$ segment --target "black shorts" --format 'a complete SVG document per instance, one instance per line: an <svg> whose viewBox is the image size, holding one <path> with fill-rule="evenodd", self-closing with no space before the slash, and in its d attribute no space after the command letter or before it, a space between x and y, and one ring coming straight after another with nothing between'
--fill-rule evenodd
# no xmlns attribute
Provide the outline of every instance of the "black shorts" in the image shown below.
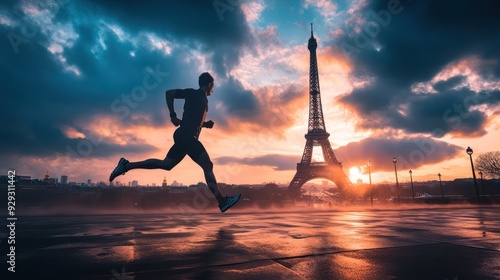
<svg viewBox="0 0 500 280"><path fill-rule="evenodd" d="M206 150L201 142L197 139L190 133L183 132L180 128L175 131L173 136L174 140L174 144L168 152L167 157L172 159L181 160L186 156L184 155L190 155L191 159L196 160L202 153L206 152Z"/></svg>

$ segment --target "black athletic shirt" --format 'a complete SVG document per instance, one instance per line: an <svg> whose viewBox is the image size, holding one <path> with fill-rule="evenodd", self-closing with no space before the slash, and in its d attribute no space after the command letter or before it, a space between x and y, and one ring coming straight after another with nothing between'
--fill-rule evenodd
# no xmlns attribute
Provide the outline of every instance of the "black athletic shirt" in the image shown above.
<svg viewBox="0 0 500 280"><path fill-rule="evenodd" d="M203 124L205 120L206 115L208 111L208 101L206 96L204 92L200 89L196 90L191 88L185 89L177 89L176 93L174 98L179 99L185 99L184 110L182 120L179 128L182 132L193 136L198 139Z"/></svg>

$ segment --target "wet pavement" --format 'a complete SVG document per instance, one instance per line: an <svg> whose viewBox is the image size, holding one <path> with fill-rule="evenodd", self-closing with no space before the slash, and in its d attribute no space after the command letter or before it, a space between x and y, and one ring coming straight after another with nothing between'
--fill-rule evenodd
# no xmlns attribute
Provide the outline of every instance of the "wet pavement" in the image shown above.
<svg viewBox="0 0 500 280"><path fill-rule="evenodd" d="M2 267L9 279L112 279L120 280L161 279L442 279L500 279L500 207L466 206L449 208L379 209L359 209L323 211L296 210L288 212L276 210L269 212L262 210L240 212L231 210L223 214L215 212L211 213L157 214L18 217L16 229L16 273L8 272L6 262L6 232L2 230L1 257Z"/></svg>

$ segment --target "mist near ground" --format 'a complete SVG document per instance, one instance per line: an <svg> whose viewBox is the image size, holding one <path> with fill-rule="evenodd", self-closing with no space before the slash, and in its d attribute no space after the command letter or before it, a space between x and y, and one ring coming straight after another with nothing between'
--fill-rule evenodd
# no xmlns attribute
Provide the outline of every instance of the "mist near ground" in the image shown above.
<svg viewBox="0 0 500 280"><path fill-rule="evenodd" d="M277 207L273 206L264 208L256 206L241 206L237 204L226 212L222 214L216 206L202 209L198 209L184 205L177 207L165 207L157 209L143 209L135 207L110 208L106 209L93 209L89 207L63 207L57 206L46 208L40 208L34 207L26 209L19 209L17 216L67 216L90 215L180 215L193 216L210 214L215 215L230 216L236 214L251 214L290 213L345 212L395 211L416 210L451 209L461 209L469 207L476 207L479 205L472 203L442 204L395 204L373 205L343 205L305 204L291 205L283 207ZM488 205L488 207L500 208L500 205Z"/></svg>
<svg viewBox="0 0 500 280"><path fill-rule="evenodd" d="M270 183L260 187L252 187L232 185L221 185L221 192L225 195L241 194L241 199L236 205L223 215L229 215L239 213L275 213L333 211L368 211L385 210L424 209L444 207L465 207L479 204L500 205L500 190L495 184L487 184L478 197L469 182L447 183L442 188L444 195L440 192L441 188L433 182L420 185L415 185L414 194L409 185L400 184L399 194L394 184L383 184L373 185L373 189L368 185L356 185L349 191L342 190L330 184L307 184L303 186L298 197L292 195L287 188ZM214 196L206 186L200 186L182 188L158 187L92 187L24 186L16 188L16 215L32 216L57 215L115 215L129 214L148 215L153 214L168 215L183 214L188 215L221 214ZM4 196L8 192L1 192L0 199Z"/></svg>

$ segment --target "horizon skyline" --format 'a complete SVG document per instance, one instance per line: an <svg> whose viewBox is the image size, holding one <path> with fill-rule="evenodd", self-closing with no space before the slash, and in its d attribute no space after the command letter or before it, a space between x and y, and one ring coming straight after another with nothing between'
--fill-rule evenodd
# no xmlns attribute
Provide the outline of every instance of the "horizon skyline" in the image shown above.
<svg viewBox="0 0 500 280"><path fill-rule="evenodd" d="M230 184L249 184L269 181L291 182L304 148L308 114L309 54L307 47L310 23L314 23L314 34L318 42L318 67L325 122L331 145L346 174L354 184L359 177L368 182L367 164L370 160L372 181L395 181L392 158L396 156L399 180L409 179L408 170L412 169L414 179L430 180L441 173L444 178L473 178L466 147L474 149L473 160L482 153L499 150L500 120L500 40L492 36L500 23L490 6L494 2L483 2L470 8L465 1L384 1L320 1L310 0L276 1L250 0L228 6L219 6L207 1L188 3L109 3L105 1L50 1L42 3L28 1L0 3L0 32L5 35L0 47L5 64L1 67L6 86L6 104L12 104L0 113L3 130L0 138L1 170L16 170L43 178L46 171L84 181L88 179L105 182L121 155L132 161L150 158L163 158L173 142L172 135L175 128L168 120L164 94L167 89L195 87L199 73L209 71L215 77L216 88L210 98L207 119L216 121L213 130L204 129L200 138L214 162L214 172L218 181ZM170 171L158 170L134 170L115 180L129 182L131 177L150 185L154 177L180 178L176 181L204 182L203 173L189 158ZM182 112L182 102L176 102L176 113ZM190 21L188 14L195 14L198 21Z"/></svg>
<svg viewBox="0 0 500 280"><path fill-rule="evenodd" d="M70 181L68 176L68 181L66 184L76 183L74 184L88 184L88 180L90 180L92 184L106 184L110 186L115 186L118 184L125 186L129 185L134 181L138 182L138 185L148 187L155 185L157 187L161 186L163 182L163 178L161 183L146 183L146 185L141 184L139 180L133 178L129 181L116 180L111 183L110 182L94 180L92 178L88 178L84 181ZM315 185L322 185L326 182L328 186L336 186L336 184L327 179L316 179L306 182L304 185L310 184ZM250 183L233 184L236 185L254 185L275 184L279 186L288 186L290 182L285 182L267 181L269 182L264 182L249 184ZM185 183L174 179L171 181L180 185L178 186L189 186L201 183L206 184L204 181ZM473 177L457 177L447 180L441 179L442 182L452 182L456 180L473 180ZM417 180L413 179L413 183L437 182L440 179ZM382 184L396 184L395 180L393 181L385 181L375 182L371 181L373 185ZM369 185L369 182L359 178L362 182L356 181L352 181L353 185ZM45 178L34 178L33 176L25 174L15 175L18 176L29 177L33 180L43 181ZM49 179L56 179L58 184L62 184L60 180L62 175L58 177L52 177L49 172ZM402 176L403 180L398 180L400 184L410 184L410 179L406 180ZM482 178L486 181L493 180L500 180L499 178ZM477 178L477 182L481 180L481 178ZM222 184L228 184L225 182L219 182Z"/></svg>

